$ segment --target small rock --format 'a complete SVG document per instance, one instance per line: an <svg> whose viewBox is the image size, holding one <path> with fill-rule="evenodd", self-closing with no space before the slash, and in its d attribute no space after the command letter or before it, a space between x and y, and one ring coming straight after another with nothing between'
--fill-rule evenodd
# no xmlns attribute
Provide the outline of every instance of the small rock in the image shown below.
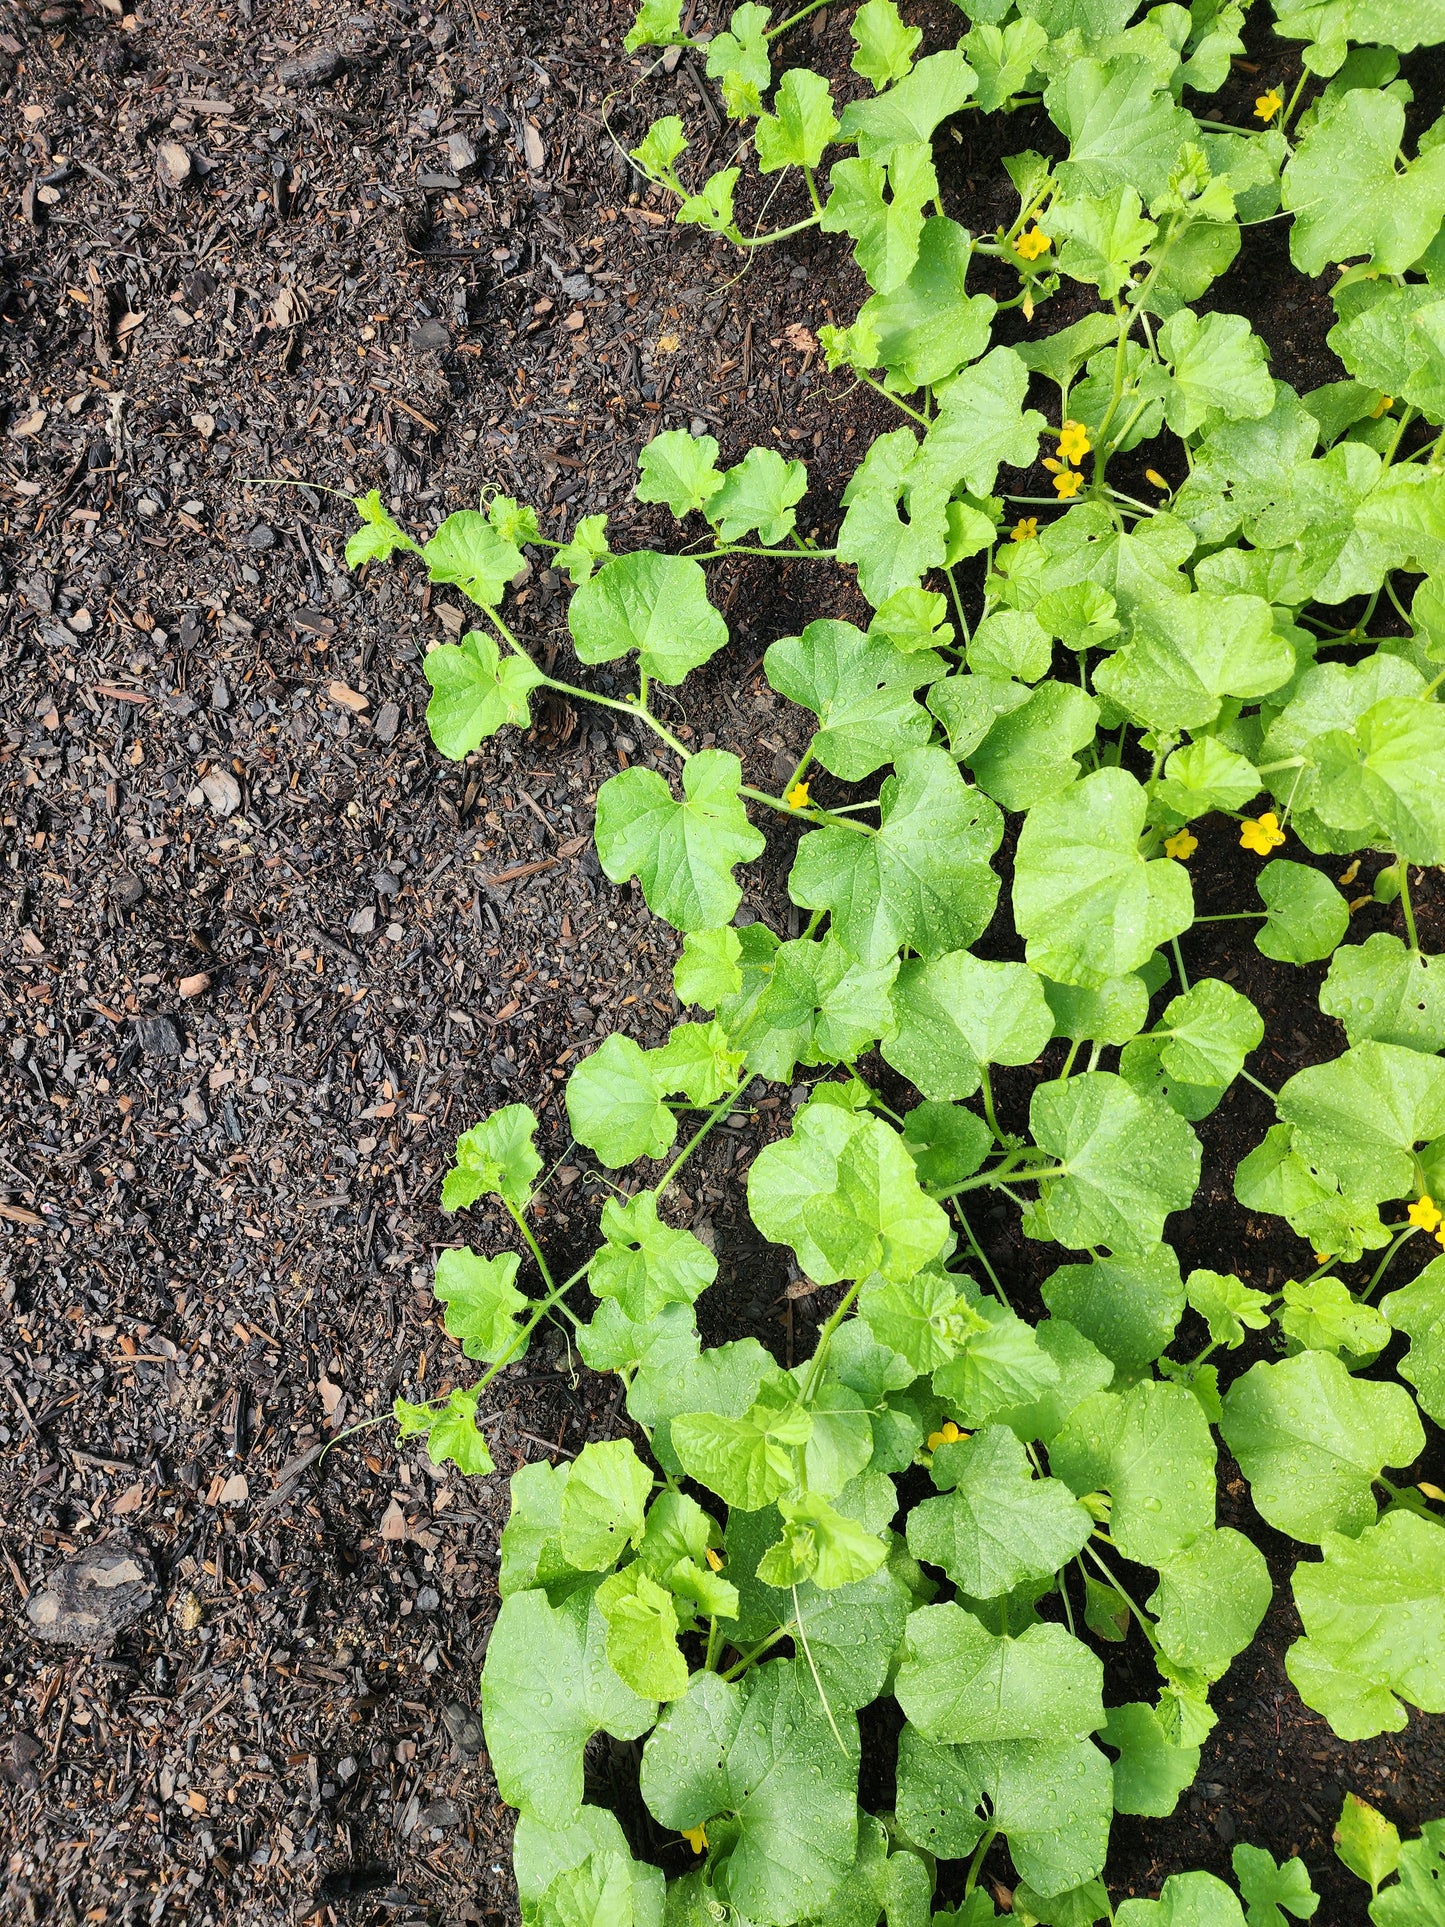
<svg viewBox="0 0 1445 1927"><path fill-rule="evenodd" d="M546 147L540 132L532 122L524 120L522 130L524 153L527 166L532 173L540 172L546 161Z"/></svg>
<svg viewBox="0 0 1445 1927"><path fill-rule="evenodd" d="M199 1089L194 1089L183 1098L181 1107L183 1116L192 1124L204 1128L209 1122L207 1110Z"/></svg>
<svg viewBox="0 0 1445 1927"><path fill-rule="evenodd" d="M144 495L139 498L136 505L138 513L145 519L152 519L162 512L162 505L160 501L150 495Z"/></svg>
<svg viewBox="0 0 1445 1927"><path fill-rule="evenodd" d="M418 1591L415 1602L415 1609L420 1612L435 1612L440 1604L440 1595L437 1589L431 1586L425 1586Z"/></svg>
<svg viewBox="0 0 1445 1927"><path fill-rule="evenodd" d="M443 1725L454 1744L465 1756L474 1757L482 1751L485 1741L483 1726L479 1716L471 1709L459 1703L452 1702L444 1706L441 1715Z"/></svg>
<svg viewBox="0 0 1445 1927"><path fill-rule="evenodd" d="M182 187L191 176L193 165L191 156L185 147L178 142L168 141L160 144L156 151L156 171L163 185L176 189Z"/></svg>
<svg viewBox="0 0 1445 1927"><path fill-rule="evenodd" d="M456 36L455 28L451 22L442 19L434 26L429 37L432 48L438 53L446 51L454 43Z"/></svg>
<svg viewBox="0 0 1445 1927"><path fill-rule="evenodd" d="M376 872L373 879L373 887L379 897L388 898L398 895L402 887L402 880L396 873L382 868Z"/></svg>
<svg viewBox="0 0 1445 1927"><path fill-rule="evenodd" d="M450 332L445 323L437 319L428 319L421 322L410 331L409 342L412 349L423 352L445 352L450 346Z"/></svg>
<svg viewBox="0 0 1445 1927"><path fill-rule="evenodd" d="M176 1596L171 1610L176 1623L182 1631L191 1632L199 1628L203 1617L203 1608L201 1600L195 1592L189 1589L182 1589Z"/></svg>
<svg viewBox="0 0 1445 1927"><path fill-rule="evenodd" d="M433 1801L420 1812L417 1825L425 1829L448 1829L460 1825L461 1816L456 1803L444 1796Z"/></svg>
<svg viewBox="0 0 1445 1927"><path fill-rule="evenodd" d="M240 807L241 801L240 787L236 779L230 772L214 768L203 777L199 786L205 800L214 814L223 818L229 817Z"/></svg>
<svg viewBox="0 0 1445 1927"><path fill-rule="evenodd" d="M243 540L248 548L255 551L263 551L271 549L275 544L277 539L274 530L267 525L259 523L246 531Z"/></svg>
<svg viewBox="0 0 1445 1927"><path fill-rule="evenodd" d="M18 1730L7 1738L0 1750L0 1778L23 1791L33 1791L39 1784L39 1775L33 1764L41 1755L43 1750L32 1734Z"/></svg>
<svg viewBox="0 0 1445 1927"><path fill-rule="evenodd" d="M96 1650L111 1646L117 1636L150 1609L158 1594L155 1568L147 1552L123 1537L114 1537L78 1553L52 1570L44 1587L33 1594L26 1604L26 1615L33 1633L44 1641Z"/></svg>
<svg viewBox="0 0 1445 1927"><path fill-rule="evenodd" d="M593 284L587 275L582 273L563 276L560 284L562 293L567 297L575 301L586 301L593 293Z"/></svg>
<svg viewBox="0 0 1445 1927"><path fill-rule="evenodd" d="M335 48L319 47L283 61L273 71L273 77L277 83L286 88L317 87L330 82L341 72L344 64L341 54Z"/></svg>
<svg viewBox="0 0 1445 1927"><path fill-rule="evenodd" d="M450 167L459 175L463 174L476 164L477 154L473 143L462 132L453 132L447 139L447 156Z"/></svg>
<svg viewBox="0 0 1445 1927"><path fill-rule="evenodd" d="M181 997L188 999L202 995L210 987L211 978L208 973L200 972L185 976L179 980L177 988Z"/></svg>
<svg viewBox="0 0 1445 1927"><path fill-rule="evenodd" d="M367 905L355 911L348 920L348 929L351 934L358 936L370 935L374 931L376 923L376 912L374 907Z"/></svg>
<svg viewBox="0 0 1445 1927"><path fill-rule="evenodd" d="M67 625L73 633L82 635L90 633L94 625L94 620L89 608L81 607L71 612L66 618Z"/></svg>
<svg viewBox="0 0 1445 1927"><path fill-rule="evenodd" d="M245 1504L249 1496L249 1484L244 1474L236 1473L225 1481L217 1497L217 1504L228 1508L237 1507Z"/></svg>
<svg viewBox="0 0 1445 1927"><path fill-rule="evenodd" d="M400 720L399 706L395 702L387 701L382 707L377 716L375 724L375 736L384 745L390 744L395 736Z"/></svg>
<svg viewBox="0 0 1445 1927"><path fill-rule="evenodd" d="M110 901L118 908L127 909L134 907L144 896L144 886L140 879L128 872L121 872L112 880L109 890Z"/></svg>
<svg viewBox="0 0 1445 1927"><path fill-rule="evenodd" d="M136 1028L137 1037L144 1055L153 1058L180 1058L184 1053L185 1045L183 1036L172 1018L164 1014L139 1019Z"/></svg>
<svg viewBox="0 0 1445 1927"><path fill-rule="evenodd" d="M214 678L210 701L211 708L216 711L224 711L230 707L231 697L227 683L221 675L217 674Z"/></svg>

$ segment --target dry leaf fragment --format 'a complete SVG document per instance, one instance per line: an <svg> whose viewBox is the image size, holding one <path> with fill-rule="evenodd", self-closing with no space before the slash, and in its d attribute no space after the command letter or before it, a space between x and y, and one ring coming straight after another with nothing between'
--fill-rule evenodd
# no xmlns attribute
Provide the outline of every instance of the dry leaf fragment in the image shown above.
<svg viewBox="0 0 1445 1927"><path fill-rule="evenodd" d="M380 1523L380 1536L383 1541L394 1543L404 1541L408 1535L404 1512L399 1504L394 1499L389 1504L382 1516Z"/></svg>
<svg viewBox="0 0 1445 1927"><path fill-rule="evenodd" d="M364 713L370 706L369 698L338 680L333 680L327 686L327 696L334 703L358 715Z"/></svg>

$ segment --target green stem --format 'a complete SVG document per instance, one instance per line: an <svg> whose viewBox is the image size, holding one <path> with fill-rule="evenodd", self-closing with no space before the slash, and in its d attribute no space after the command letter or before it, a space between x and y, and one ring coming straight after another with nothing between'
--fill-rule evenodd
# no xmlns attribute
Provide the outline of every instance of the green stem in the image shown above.
<svg viewBox="0 0 1445 1927"><path fill-rule="evenodd" d="M1002 1145L1005 1141L1004 1135L1000 1129L996 1116L990 1076L987 1066L980 1064L981 1089L986 1120L996 1140Z"/></svg>
<svg viewBox="0 0 1445 1927"><path fill-rule="evenodd" d="M790 1588L795 1610L795 1625L799 1641L802 1645L806 1659L828 1723L841 1752L848 1758L848 1749L837 1726L830 1704L809 1645L798 1598L796 1584Z"/></svg>
<svg viewBox="0 0 1445 1927"><path fill-rule="evenodd" d="M1400 884L1400 901L1412 954L1419 954L1420 948L1413 909L1409 890L1408 873L1408 863L1401 857L1397 862L1396 868Z"/></svg>
<svg viewBox="0 0 1445 1927"><path fill-rule="evenodd" d="M749 237L739 234L734 237L736 245L746 249L752 249L766 246L818 225L820 216L815 214L809 218L782 229L773 231L764 235Z"/></svg>
<svg viewBox="0 0 1445 1927"><path fill-rule="evenodd" d="M1273 1102L1277 1102L1277 1093L1242 1067L1238 1075Z"/></svg>
<svg viewBox="0 0 1445 1927"><path fill-rule="evenodd" d="M1285 132L1299 102L1310 76L1310 69L1303 68L1299 79L1293 92L1280 117L1278 125L1281 133Z"/></svg>
<svg viewBox="0 0 1445 1927"><path fill-rule="evenodd" d="M971 639L971 630L964 609L953 566L944 565L944 573L948 582L959 626L960 646L966 647Z"/></svg>
<svg viewBox="0 0 1445 1927"><path fill-rule="evenodd" d="M709 1630L704 1663L704 1670L713 1671L719 1634L718 1620L716 1616L710 1616L709 1621Z"/></svg>
<svg viewBox="0 0 1445 1927"><path fill-rule="evenodd" d="M1060 1164L1034 1170L1021 1171L1017 1168L1018 1158L1010 1158L994 1167L992 1171L964 1181L946 1191L932 1194L938 1203L974 1190L997 1187L1007 1178L1014 1182L1030 1182L1069 1174L1067 1165Z"/></svg>
<svg viewBox="0 0 1445 1927"><path fill-rule="evenodd" d="M740 1085L737 1090L729 1093L712 1108L703 1122L670 1164L657 1185L655 1195L658 1202L691 1154L721 1120L727 1115L742 1096L745 1085Z"/></svg>
<svg viewBox="0 0 1445 1927"><path fill-rule="evenodd" d="M1218 921L1249 920L1265 918L1269 912L1262 911L1258 912L1220 913L1201 916L1194 919L1195 923L1210 923Z"/></svg>
<svg viewBox="0 0 1445 1927"><path fill-rule="evenodd" d="M1400 1247L1422 1227L1410 1223L1399 1232L1386 1251L1367 1284L1359 1295L1362 1302L1368 1302L1382 1280L1387 1268Z"/></svg>
<svg viewBox="0 0 1445 1927"><path fill-rule="evenodd" d="M729 1682L738 1677L755 1663L755 1661L785 1637L791 1636L793 1628L791 1623L777 1629L749 1652L731 1668L719 1675L724 1682Z"/></svg>
<svg viewBox="0 0 1445 1927"><path fill-rule="evenodd" d="M1086 1542L1083 1551L1094 1561L1109 1583L1129 1607L1153 1649L1157 1652L1160 1646L1152 1623L1135 1602L1090 1543Z"/></svg>
<svg viewBox="0 0 1445 1927"><path fill-rule="evenodd" d="M954 1198L953 1203L954 1212L964 1232L971 1250L986 1272L1001 1303L1011 1309L1007 1296L995 1270L976 1237L971 1226L958 1202Z"/></svg>
<svg viewBox="0 0 1445 1927"><path fill-rule="evenodd" d="M809 822L839 825L869 836L877 834L873 827L833 813L818 806L808 805L801 809L793 809L784 799L745 785L740 787L739 794L791 817Z"/></svg>
<svg viewBox="0 0 1445 1927"><path fill-rule="evenodd" d="M806 1404L816 1393L833 1335L851 1307L861 1288L862 1280L853 1283L821 1329L807 1380L802 1393L802 1402Z"/></svg>
<svg viewBox="0 0 1445 1927"><path fill-rule="evenodd" d="M1178 936L1171 938L1171 945L1178 977L1182 992L1187 993L1190 987L1179 944Z"/></svg>
<svg viewBox="0 0 1445 1927"><path fill-rule="evenodd" d="M999 1829L990 1825L985 1830L971 1859L967 1873L964 1891L965 1899L972 1893L976 1885L984 1858L997 1837Z"/></svg>
<svg viewBox="0 0 1445 1927"><path fill-rule="evenodd" d="M823 205L818 193L813 169L805 163L803 170L811 201L814 208L821 217L823 210Z"/></svg>
<svg viewBox="0 0 1445 1927"><path fill-rule="evenodd" d="M1080 1038L1075 1038L1070 1041L1066 1056L1057 1081L1065 1082L1070 1074L1084 1039Z"/></svg>
<svg viewBox="0 0 1445 1927"><path fill-rule="evenodd" d="M556 1287L547 1262L524 1216L504 1196L501 1201L520 1232L540 1270L544 1283L549 1291L554 1291Z"/></svg>
<svg viewBox="0 0 1445 1927"><path fill-rule="evenodd" d="M712 550L700 551L684 550L689 559L701 562L724 559L738 555L774 558L790 561L801 559L835 559L836 550L807 547L764 547L739 544L727 544Z"/></svg>
<svg viewBox="0 0 1445 1927"><path fill-rule="evenodd" d="M828 0L809 0L809 3L778 25L765 30L764 39L772 39L783 34L828 3Z"/></svg>
<svg viewBox="0 0 1445 1927"><path fill-rule="evenodd" d="M857 379L891 402L914 421L927 429L930 425L929 418L903 401L866 373L855 369Z"/></svg>

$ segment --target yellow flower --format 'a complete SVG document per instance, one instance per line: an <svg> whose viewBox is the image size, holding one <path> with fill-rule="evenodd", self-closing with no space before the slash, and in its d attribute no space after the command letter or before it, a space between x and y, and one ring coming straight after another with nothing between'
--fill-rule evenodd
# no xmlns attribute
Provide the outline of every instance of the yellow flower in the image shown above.
<svg viewBox="0 0 1445 1927"><path fill-rule="evenodd" d="M1416 1488L1427 1498L1439 1502L1445 1501L1445 1491L1432 1483L1419 1481Z"/></svg>
<svg viewBox="0 0 1445 1927"><path fill-rule="evenodd" d="M1076 470L1066 470L1054 475L1054 486L1061 501L1070 499L1078 494L1083 478Z"/></svg>
<svg viewBox="0 0 1445 1927"><path fill-rule="evenodd" d="M1184 860L1193 855L1198 847L1198 839L1186 827L1165 838L1164 848L1168 856L1175 859Z"/></svg>
<svg viewBox="0 0 1445 1927"><path fill-rule="evenodd" d="M1434 1239L1445 1248L1445 1224L1443 1224L1433 1232Z"/></svg>
<svg viewBox="0 0 1445 1927"><path fill-rule="evenodd" d="M1256 819L1243 818L1240 840L1240 846L1261 856L1267 856L1271 850L1283 844L1286 840L1285 832L1280 828L1276 815L1272 812L1266 812Z"/></svg>
<svg viewBox="0 0 1445 1927"><path fill-rule="evenodd" d="M1025 260L1032 262L1048 251L1052 245L1051 239L1036 224L1014 242L1015 251Z"/></svg>
<svg viewBox="0 0 1445 1927"><path fill-rule="evenodd" d="M797 781L785 792L785 800L791 810L800 810L806 806L809 800L809 784L805 781Z"/></svg>
<svg viewBox="0 0 1445 1927"><path fill-rule="evenodd" d="M682 1830L682 1837L688 1841L695 1854L701 1854L707 1849L708 1843L705 1827L700 1824L693 1828Z"/></svg>
<svg viewBox="0 0 1445 1927"><path fill-rule="evenodd" d="M1151 468L1145 471L1146 479L1157 488L1167 491L1171 488L1171 484L1158 471Z"/></svg>
<svg viewBox="0 0 1445 1927"><path fill-rule="evenodd" d="M953 1420L946 1420L939 1431L932 1433L927 1440L927 1450L934 1451L941 1445L966 1439L969 1435L961 1430Z"/></svg>
<svg viewBox="0 0 1445 1927"><path fill-rule="evenodd" d="M1263 122L1267 123L1274 119L1284 105L1283 97L1278 89L1272 87L1264 94L1256 98L1255 107L1255 116Z"/></svg>
<svg viewBox="0 0 1445 1927"><path fill-rule="evenodd" d="M709 1568L715 1573L722 1571L723 1561L714 1549L706 1548L706 1558Z"/></svg>
<svg viewBox="0 0 1445 1927"><path fill-rule="evenodd" d="M1331 1254L1315 1251L1313 1254L1314 1260L1317 1266L1321 1266L1329 1262Z"/></svg>
<svg viewBox="0 0 1445 1927"><path fill-rule="evenodd" d="M1414 1203L1408 1207L1407 1216L1411 1224L1432 1233L1436 1231L1442 1221L1442 1214L1428 1194L1424 1194Z"/></svg>
<svg viewBox="0 0 1445 1927"><path fill-rule="evenodd" d="M1066 420L1059 431L1059 454L1067 462L1078 463L1092 450L1086 425L1075 420Z"/></svg>
<svg viewBox="0 0 1445 1927"><path fill-rule="evenodd" d="M1381 419L1393 409L1395 397L1382 394L1379 400L1371 412L1372 419Z"/></svg>
<svg viewBox="0 0 1445 1927"><path fill-rule="evenodd" d="M1022 518L1016 523L1011 531L1010 539L1017 544L1036 538L1038 531L1038 518L1031 516Z"/></svg>

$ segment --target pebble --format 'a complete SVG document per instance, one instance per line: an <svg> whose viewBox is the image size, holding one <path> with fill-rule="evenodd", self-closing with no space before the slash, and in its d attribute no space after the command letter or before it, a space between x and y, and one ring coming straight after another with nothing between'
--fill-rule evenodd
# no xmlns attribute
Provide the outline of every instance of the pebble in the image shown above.
<svg viewBox="0 0 1445 1927"><path fill-rule="evenodd" d="M412 349L422 352L442 352L449 348L451 343L450 332L445 323L436 319L426 319L417 324L410 332L409 343Z"/></svg>
<svg viewBox="0 0 1445 1927"><path fill-rule="evenodd" d="M146 519L152 519L162 512L162 504L155 498L145 494L137 502L137 512Z"/></svg>
<svg viewBox="0 0 1445 1927"><path fill-rule="evenodd" d="M73 633L81 635L87 634L93 629L94 620L89 608L81 607L71 612L66 618L67 625Z"/></svg>
<svg viewBox="0 0 1445 1927"><path fill-rule="evenodd" d="M273 78L285 88L314 87L326 84L340 73L344 64L340 53L335 48L319 47L301 55L282 61L273 71Z"/></svg>
<svg viewBox="0 0 1445 1927"><path fill-rule="evenodd" d="M476 164L477 152L472 142L462 132L453 132L447 139L447 154L448 162L453 171L460 176Z"/></svg>
<svg viewBox="0 0 1445 1927"><path fill-rule="evenodd" d="M264 523L258 523L245 532L244 540L247 547L256 551L270 550L276 543L275 531Z"/></svg>
<svg viewBox="0 0 1445 1927"><path fill-rule="evenodd" d="M214 814L223 818L231 816L241 805L240 787L235 777L228 771L216 769L210 771L203 777L199 786L203 799L209 806Z"/></svg>
<svg viewBox="0 0 1445 1927"><path fill-rule="evenodd" d="M111 902L120 908L127 909L131 908L141 900L144 894L144 885L139 878L128 872L121 872L111 882L109 892Z"/></svg>
<svg viewBox="0 0 1445 1927"><path fill-rule="evenodd" d="M193 168L192 157L184 146L177 142L168 141L160 144L156 151L156 171L163 185L176 189L182 187L191 176Z"/></svg>
<svg viewBox="0 0 1445 1927"><path fill-rule="evenodd" d="M109 1647L119 1634L145 1614L158 1597L155 1566L144 1549L118 1536L78 1552L52 1570L43 1587L32 1594L24 1609L33 1634L44 1641L96 1650Z"/></svg>
<svg viewBox="0 0 1445 1927"><path fill-rule="evenodd" d="M442 1709L442 1723L456 1747L465 1755L473 1757L481 1752L485 1742L483 1726L476 1712L460 1703L451 1702Z"/></svg>

